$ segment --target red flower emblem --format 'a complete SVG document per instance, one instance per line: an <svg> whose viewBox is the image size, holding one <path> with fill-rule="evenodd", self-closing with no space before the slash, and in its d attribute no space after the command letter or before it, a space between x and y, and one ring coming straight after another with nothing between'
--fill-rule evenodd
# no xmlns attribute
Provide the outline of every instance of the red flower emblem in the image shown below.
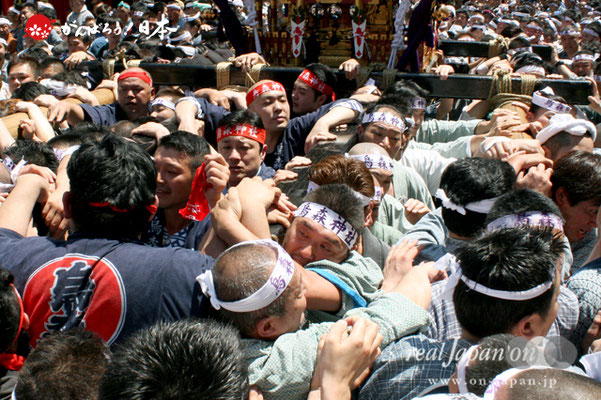
<svg viewBox="0 0 601 400"><path fill-rule="evenodd" d="M52 25L51 25L54 20L50 21L46 16L42 15L34 15L28 19L26 25L25 29L25 33L30 37L35 40L44 40L48 38L52 29Z"/></svg>

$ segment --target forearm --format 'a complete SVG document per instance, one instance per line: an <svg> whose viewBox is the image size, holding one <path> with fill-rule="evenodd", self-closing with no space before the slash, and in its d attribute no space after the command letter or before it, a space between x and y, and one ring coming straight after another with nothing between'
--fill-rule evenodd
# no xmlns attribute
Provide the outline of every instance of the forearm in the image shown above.
<svg viewBox="0 0 601 400"><path fill-rule="evenodd" d="M259 237L241 223L234 214L223 210L215 209L211 212L211 222L217 236L230 246L240 242L259 239Z"/></svg>
<svg viewBox="0 0 601 400"><path fill-rule="evenodd" d="M67 117L66 119L70 126L72 127L84 121L85 117L85 115L83 109L78 105L69 103L70 105Z"/></svg>
<svg viewBox="0 0 601 400"><path fill-rule="evenodd" d="M16 185L8 197L4 202L0 208L0 227L12 230L23 236L27 235L29 223L33 209L40 194L43 189L42 182L44 178L38 175L30 174L20 176Z"/></svg>
<svg viewBox="0 0 601 400"><path fill-rule="evenodd" d="M340 107L334 107L327 112L324 116L317 121L315 125L320 125L327 128L328 131L339 125L353 122L359 116L359 112L346 107Z"/></svg>
<svg viewBox="0 0 601 400"><path fill-rule="evenodd" d="M55 133L53 129L46 116L42 112L38 106L32 103L31 104L28 109L28 114L30 118L34 121L35 129L36 129L35 134L42 142L46 142L55 136Z"/></svg>
<svg viewBox="0 0 601 400"><path fill-rule="evenodd" d="M6 127L3 121L0 118L0 151L5 151L3 150L11 146L15 141L15 140L10 133Z"/></svg>

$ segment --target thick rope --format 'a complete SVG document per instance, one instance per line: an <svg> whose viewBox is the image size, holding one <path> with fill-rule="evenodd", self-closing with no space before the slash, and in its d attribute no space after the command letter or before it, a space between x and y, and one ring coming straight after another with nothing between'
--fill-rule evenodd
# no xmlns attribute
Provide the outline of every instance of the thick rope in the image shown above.
<svg viewBox="0 0 601 400"><path fill-rule="evenodd" d="M103 62L103 71L108 79L112 79L113 76L115 71L115 59L105 59Z"/></svg>
<svg viewBox="0 0 601 400"><path fill-rule="evenodd" d="M260 80L260 73L262 69L266 67L267 64L260 63L252 66L251 71L246 73L245 85L248 87L252 86Z"/></svg>
<svg viewBox="0 0 601 400"><path fill-rule="evenodd" d="M505 70L497 70L494 74L490 92L487 100L490 101L492 109L500 108L507 104L515 101L523 103L529 106L531 105L533 91L536 84L536 76L526 74L520 75L521 81L521 94L516 94L512 93L512 85L511 74Z"/></svg>
<svg viewBox="0 0 601 400"><path fill-rule="evenodd" d="M216 72L216 81L218 90L222 90L226 86L230 86L230 66L234 63L230 62L221 62L216 64L215 70Z"/></svg>
<svg viewBox="0 0 601 400"><path fill-rule="evenodd" d="M501 36L497 36L497 38L489 41L489 47L488 58L491 58L497 56L503 52L504 51L508 50L510 41L508 39Z"/></svg>
<svg viewBox="0 0 601 400"><path fill-rule="evenodd" d="M381 86L381 90L384 90L388 88L394 84L396 76L397 70L393 68L385 68L383 72L383 74Z"/></svg>

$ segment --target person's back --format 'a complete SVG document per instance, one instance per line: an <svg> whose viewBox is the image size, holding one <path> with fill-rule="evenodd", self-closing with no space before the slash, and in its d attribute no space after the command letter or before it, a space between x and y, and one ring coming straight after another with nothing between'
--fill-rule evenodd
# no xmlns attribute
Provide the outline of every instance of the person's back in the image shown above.
<svg viewBox="0 0 601 400"><path fill-rule="evenodd" d="M197 252L180 249L157 249L144 246L137 241L141 231L156 210L155 199L156 173L150 157L134 145L113 136L107 136L99 142L85 143L70 158L68 169L71 190L64 195L66 217L72 217L75 231L66 242L52 240L42 237L23 238L24 233L15 222L19 215L24 216L23 203L33 202L31 193L39 193L39 186L35 186L33 175L23 175L0 211L0 227L9 229L0 229L0 253L7 267L16 274L15 285L23 295L25 308L31 320L30 331L32 345L46 332L83 325L111 344L136 331L161 320L175 320L202 313L202 299L194 278L213 264L211 259Z"/></svg>

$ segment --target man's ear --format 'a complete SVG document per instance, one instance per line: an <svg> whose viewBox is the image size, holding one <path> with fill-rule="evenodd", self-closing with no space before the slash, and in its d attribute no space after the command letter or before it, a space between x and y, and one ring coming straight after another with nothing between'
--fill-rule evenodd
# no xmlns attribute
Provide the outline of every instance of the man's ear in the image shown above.
<svg viewBox="0 0 601 400"><path fill-rule="evenodd" d="M364 226L367 228L371 227L375 221L374 222L373 215L373 210L374 204L372 200L369 205L369 209L364 219Z"/></svg>
<svg viewBox="0 0 601 400"><path fill-rule="evenodd" d="M532 112L528 112L525 117L528 122L533 122L534 120L534 114Z"/></svg>
<svg viewBox="0 0 601 400"><path fill-rule="evenodd" d="M318 107L321 107L325 102L327 100L328 96L324 94L320 94L316 99L317 104L318 102Z"/></svg>
<svg viewBox="0 0 601 400"><path fill-rule="evenodd" d="M533 313L528 315L524 317L519 321L516 324L512 329L510 333L516 336L520 336L524 337L529 340L539 335L536 333L540 331L539 327L544 323L544 319L537 313Z"/></svg>
<svg viewBox="0 0 601 400"><path fill-rule="evenodd" d="M558 207L562 207L570 204L569 203L569 202L567 194L564 187L558 187L555 192L554 200Z"/></svg>
<svg viewBox="0 0 601 400"><path fill-rule="evenodd" d="M550 149L546 146L541 146L544 152L544 156L549 159L553 159L552 153Z"/></svg>
<svg viewBox="0 0 601 400"><path fill-rule="evenodd" d="M268 316L263 318L257 322L256 327L256 333L258 338L266 340L272 339L276 337L280 334L277 317L272 316Z"/></svg>
<svg viewBox="0 0 601 400"><path fill-rule="evenodd" d="M71 195L70 191L66 191L63 195L62 202L63 200L64 213L64 217L68 219L72 219L72 210L71 199Z"/></svg>
<svg viewBox="0 0 601 400"><path fill-rule="evenodd" d="M262 148L260 153L260 157L262 162L265 160L267 149L267 145L265 144L261 146L263 147Z"/></svg>

